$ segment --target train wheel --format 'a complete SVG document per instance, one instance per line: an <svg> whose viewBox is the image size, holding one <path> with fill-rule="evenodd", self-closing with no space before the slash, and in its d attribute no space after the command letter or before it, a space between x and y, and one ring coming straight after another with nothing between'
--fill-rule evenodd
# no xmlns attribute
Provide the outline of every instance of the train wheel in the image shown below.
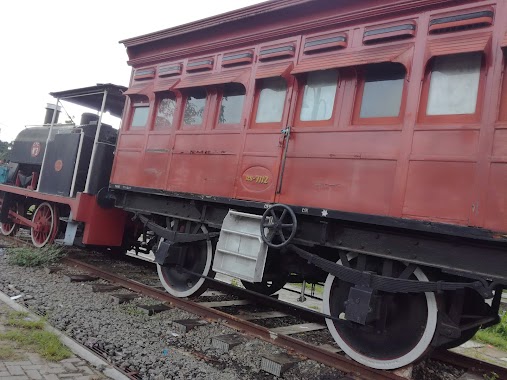
<svg viewBox="0 0 507 380"><path fill-rule="evenodd" d="M185 297L198 296L204 292L208 287L204 278L189 273L189 271L210 277L214 277L214 273L211 269L213 256L213 245L211 241L200 241L189 246L185 255L183 265L179 266L170 265L166 266L162 266L157 264L157 268L160 280L167 292L176 297L180 298ZM190 233L198 233L196 232L208 233L207 229L204 225L191 222L183 222L182 227L179 221L172 221L169 225L173 230Z"/></svg>
<svg viewBox="0 0 507 380"><path fill-rule="evenodd" d="M5 236L12 236L16 234L19 228L19 225L11 222L7 223L0 223L0 232ZM11 207L11 211L12 210L21 215L25 214L24 213L24 209L22 204L18 203L17 203Z"/></svg>
<svg viewBox="0 0 507 380"><path fill-rule="evenodd" d="M31 228L31 233L32 243L37 247L42 247L53 242L58 232L59 218L57 208L46 202L42 202L33 213L32 220L37 226Z"/></svg>
<svg viewBox="0 0 507 380"><path fill-rule="evenodd" d="M339 322L328 319L326 321L331 334L341 349L353 359L372 368L383 369L394 369L410 364L422 356L429 348L436 330L438 307L434 293L402 294L380 294L381 304L381 317L364 325L345 320L345 303L348 299L351 284L340 280L329 274L325 284L324 295L324 312L344 320ZM429 281L421 269L414 267L409 268L400 263L391 261L392 273L396 276L400 276L404 269L410 269L403 274L403 278L420 281ZM373 259L371 263L361 260L363 264L356 264L360 261L356 258L349 258L349 263L352 268L355 261L357 269L378 273L382 273L383 261Z"/></svg>

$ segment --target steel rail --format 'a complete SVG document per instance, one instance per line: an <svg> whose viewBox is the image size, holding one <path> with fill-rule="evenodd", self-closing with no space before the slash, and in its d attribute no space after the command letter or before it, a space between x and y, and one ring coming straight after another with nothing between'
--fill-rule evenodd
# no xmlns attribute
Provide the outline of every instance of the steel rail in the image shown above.
<svg viewBox="0 0 507 380"><path fill-rule="evenodd" d="M138 293L151 297L207 319L218 320L225 322L230 326L240 331L291 351L297 354L337 369L351 376L359 377L365 380L401 380L406 379L391 372L377 370L364 366L345 357L289 336L275 333L264 327L223 312L199 304L185 299L174 297L167 293L138 282L111 273L79 260L67 257L61 261L67 264L73 266Z"/></svg>
<svg viewBox="0 0 507 380"><path fill-rule="evenodd" d="M507 368L502 367L474 358L466 356L447 350L436 350L431 356L432 359L450 364L454 366L461 367L473 373L479 374L483 376L491 376L488 378L493 378L493 373L497 375L496 379L507 379Z"/></svg>

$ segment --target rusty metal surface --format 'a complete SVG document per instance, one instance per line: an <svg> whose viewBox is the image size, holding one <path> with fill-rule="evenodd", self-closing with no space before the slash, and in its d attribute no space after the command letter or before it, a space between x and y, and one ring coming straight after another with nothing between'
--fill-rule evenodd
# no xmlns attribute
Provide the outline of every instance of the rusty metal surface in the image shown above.
<svg viewBox="0 0 507 380"><path fill-rule="evenodd" d="M337 369L364 380L372 379L379 380L402 380L403 378L390 372L375 370L362 365L344 357L307 343L289 336L277 334L264 327L223 312L209 308L187 300L173 297L167 293L138 282L111 273L91 265L72 258L66 258L62 261L69 265L77 267L83 270L131 290L164 302L205 318L224 321L230 326L245 333L289 350L295 353Z"/></svg>

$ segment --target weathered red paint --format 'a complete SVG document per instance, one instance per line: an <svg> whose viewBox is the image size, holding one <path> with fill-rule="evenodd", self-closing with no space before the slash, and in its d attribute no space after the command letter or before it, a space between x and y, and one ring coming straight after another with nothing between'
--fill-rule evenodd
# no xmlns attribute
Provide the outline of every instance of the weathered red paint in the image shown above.
<svg viewBox="0 0 507 380"><path fill-rule="evenodd" d="M507 4L501 0L481 1L392 0L388 1L282 1L276 1L124 41L134 70L182 64L181 76L176 70L166 88L172 88L178 102L172 128L164 131L130 129L127 121L121 131L111 182L115 184L261 201L435 221L507 231L507 82L504 78L507 19ZM483 60L476 113L469 115L425 116L430 80L429 66L433 57L466 52L483 52ZM400 117L366 120L359 118L360 95L364 85L361 76L361 65L376 62L397 62L405 66L406 73ZM193 84L205 85L237 81L236 73L247 92L241 124L218 129L217 114L220 98L214 88L208 91L202 126L183 126L182 90ZM298 80L306 71L340 67L341 79L335 98L335 110L331 119L323 122L298 122L304 81ZM287 79L287 96L281 123L255 123L258 98L256 79L279 75ZM492 25L470 30L430 34L430 20L437 17L493 8L495 15ZM364 30L415 22L417 28L412 38L364 44ZM347 36L347 43L334 50L305 54L303 44L321 36ZM159 76L152 80L132 80L131 89L140 89L149 98L151 107L149 121L155 118L156 94L152 88L162 88L168 79ZM225 54L253 50L254 60L238 67L224 67L220 62ZM294 46L294 54L272 56L266 61L259 59L262 48ZM188 61L213 60L204 73L190 74L186 68ZM289 126L291 131L282 183L279 183L285 140L279 131ZM246 178L262 177L261 183L253 183ZM124 120L130 120L128 106Z"/></svg>
<svg viewBox="0 0 507 380"><path fill-rule="evenodd" d="M104 209L99 206L95 196L82 193L78 193L75 198L42 193L32 190L14 186L0 184L0 192L12 193L43 202L45 201L55 204L69 206L74 220L84 223L84 230L83 243L91 245L118 246L122 245L124 227L126 219L126 213L122 210L114 208L110 209ZM19 223L29 227L33 227L33 223L18 215L12 215L14 212L10 210L10 213Z"/></svg>

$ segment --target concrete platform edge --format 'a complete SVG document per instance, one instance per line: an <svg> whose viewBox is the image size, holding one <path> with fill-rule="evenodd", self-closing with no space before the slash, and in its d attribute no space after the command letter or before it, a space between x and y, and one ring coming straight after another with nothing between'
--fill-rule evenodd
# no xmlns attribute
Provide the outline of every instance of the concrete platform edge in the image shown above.
<svg viewBox="0 0 507 380"><path fill-rule="evenodd" d="M74 354L87 361L105 375L115 380L129 380L129 378L113 367L103 359L79 343L47 323L45 329L55 334L60 338L61 342L67 346ZM10 299L10 297L4 293L0 291L0 301L6 304L11 308L17 311L24 312L35 318L40 319L40 316L38 316L22 305Z"/></svg>

